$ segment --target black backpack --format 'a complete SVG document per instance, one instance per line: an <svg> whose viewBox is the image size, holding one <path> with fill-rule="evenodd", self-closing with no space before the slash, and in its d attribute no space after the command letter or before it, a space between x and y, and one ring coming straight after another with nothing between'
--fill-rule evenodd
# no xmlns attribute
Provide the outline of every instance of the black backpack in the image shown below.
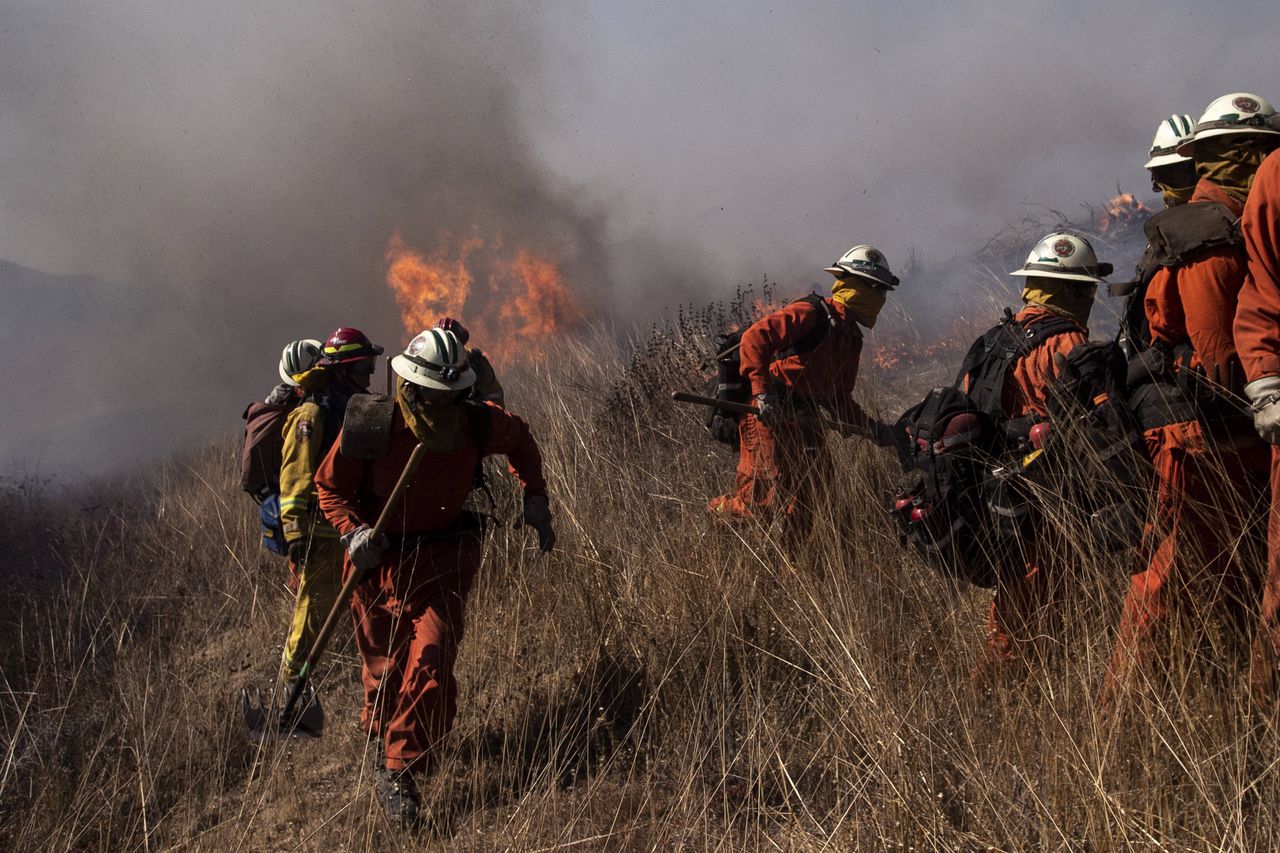
<svg viewBox="0 0 1280 853"><path fill-rule="evenodd" d="M716 372L709 382L706 396L725 402L747 404L751 402L750 386L741 373L740 349L741 337L748 326L717 336L717 354L714 359ZM779 358L812 352L824 341L829 330L838 322L824 298L814 292L792 303L805 302L820 310L823 319L791 348L778 354ZM706 428L713 439L738 449L740 413L713 408L706 421Z"/></svg>
<svg viewBox="0 0 1280 853"><path fill-rule="evenodd" d="M1033 418L1010 420L1001 414L1001 399L1006 378L1016 361L1053 336L1081 328L1066 317L1050 317L1026 328L1006 309L1006 318L974 342L965 357L954 385L933 388L921 402L906 411L897 421L898 449L903 476L894 494L891 512L899 526L901 537L945 576L992 588L1003 572L1014 570L1020 562L1018 543L1032 521L1032 505L1020 479L1009 475L1027 466L1005 465L1037 442Z"/></svg>

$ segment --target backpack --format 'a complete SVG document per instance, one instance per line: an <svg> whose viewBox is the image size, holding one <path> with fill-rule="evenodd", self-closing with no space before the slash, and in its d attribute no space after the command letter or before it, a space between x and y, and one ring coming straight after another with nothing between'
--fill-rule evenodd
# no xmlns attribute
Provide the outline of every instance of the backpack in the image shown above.
<svg viewBox="0 0 1280 853"><path fill-rule="evenodd" d="M1144 232L1149 242L1135 270L1135 277L1131 281L1113 284L1108 289L1111 296L1126 296L1121 326L1122 345L1130 358L1148 349L1153 344L1145 311L1145 297L1150 284L1159 269L1183 264L1201 250L1221 246L1240 247L1243 242L1238 219L1224 204L1216 202L1191 202L1160 211L1144 222Z"/></svg>
<svg viewBox="0 0 1280 853"><path fill-rule="evenodd" d="M747 404L752 401L749 384L741 373L740 346L742 335L749 326L717 336L717 354L714 359L716 372L709 382L706 396L725 402ZM829 330L836 325L837 319L824 298L814 292L790 304L807 303L820 310L826 322L820 321L792 347L778 354L779 358L812 352L824 341ZM739 423L741 414L713 407L705 423L707 431L714 440L737 449L739 445Z"/></svg>
<svg viewBox="0 0 1280 853"><path fill-rule="evenodd" d="M1027 329L1006 309L1006 318L973 343L952 386L934 387L921 402L907 410L897 421L895 433L901 437L898 448L903 475L891 504L903 543L911 546L945 576L990 588L1005 571L1013 571L1020 562L1018 543L1028 532L1033 519L1031 499L1018 474L1029 471L1041 454L1036 446L1044 434L1029 417L1011 420L1001 414L1001 399L1006 378L1016 361L1055 335L1080 329L1076 323L1064 317L1048 317Z"/></svg>
<svg viewBox="0 0 1280 853"><path fill-rule="evenodd" d="M283 429L289 414L297 405L297 400L278 404L255 401L247 406L242 416L245 421L245 433L241 459L241 488L260 503L267 495L279 492L279 477L282 464L283 448Z"/></svg>

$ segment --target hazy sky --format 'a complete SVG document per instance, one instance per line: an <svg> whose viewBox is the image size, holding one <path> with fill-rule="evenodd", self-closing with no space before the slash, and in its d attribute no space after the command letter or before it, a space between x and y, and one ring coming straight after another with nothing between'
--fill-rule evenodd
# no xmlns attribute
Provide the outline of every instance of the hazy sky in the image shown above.
<svg viewBox="0 0 1280 853"><path fill-rule="evenodd" d="M394 228L421 245L443 228L500 231L556 247L585 299L625 310L723 290L766 273L785 283L815 281L819 269L855 242L874 242L899 266L912 246L934 261L974 248L1036 204L1073 212L1122 186L1146 192L1142 165L1155 123L1175 110L1198 114L1214 96L1241 89L1280 100L1280 73L1272 60L1280 3L706 3L702 4L318 2L0 1L0 258L52 273L88 273L108 282L97 299L129 291L111 327L49 315L29 294L2 303L19 350L40 358L42 390L1 383L0 468L29 445L29 432L55 411L100 411L92 436L57 459L95 469L232 429L243 401L267 390L283 342L355 322L395 349L404 340L383 282L383 249ZM91 369L59 374L66 334L92 341ZM934 308L928 282L907 281L900 298Z"/></svg>

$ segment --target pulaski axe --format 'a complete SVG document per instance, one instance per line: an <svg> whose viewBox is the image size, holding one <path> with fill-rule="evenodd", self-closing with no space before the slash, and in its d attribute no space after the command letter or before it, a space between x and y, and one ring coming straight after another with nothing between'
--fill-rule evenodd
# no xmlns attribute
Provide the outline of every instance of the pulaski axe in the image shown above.
<svg viewBox="0 0 1280 853"><path fill-rule="evenodd" d="M305 662L277 710L275 691L269 691L265 702L262 691L255 687L243 687L240 692L242 712L251 736L256 740L298 737L318 738L323 734L324 715L317 695L310 683L310 678L319 661L356 585L361 581L364 571L354 568L336 597L323 625L308 651ZM426 453L425 445L419 443L414 449L371 531L371 540L379 540L392 513Z"/></svg>

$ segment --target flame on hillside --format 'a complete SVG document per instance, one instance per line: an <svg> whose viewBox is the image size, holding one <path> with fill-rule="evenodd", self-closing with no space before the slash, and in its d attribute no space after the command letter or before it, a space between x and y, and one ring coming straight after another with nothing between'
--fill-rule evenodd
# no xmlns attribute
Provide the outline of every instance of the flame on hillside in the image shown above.
<svg viewBox="0 0 1280 853"><path fill-rule="evenodd" d="M509 247L500 236L487 241L478 236L460 237L442 232L434 249L427 254L407 245L398 231L390 239L385 254L387 284L394 293L406 332L411 336L434 325L441 318L449 315L462 321L471 333L470 345L481 348L501 362L543 357L546 344L555 336L581 328L587 315L553 259L526 246Z"/></svg>
<svg viewBox="0 0 1280 853"><path fill-rule="evenodd" d="M1154 212L1131 193L1123 192L1111 198L1098 215L1098 230L1104 234L1116 232L1131 226L1143 223Z"/></svg>

